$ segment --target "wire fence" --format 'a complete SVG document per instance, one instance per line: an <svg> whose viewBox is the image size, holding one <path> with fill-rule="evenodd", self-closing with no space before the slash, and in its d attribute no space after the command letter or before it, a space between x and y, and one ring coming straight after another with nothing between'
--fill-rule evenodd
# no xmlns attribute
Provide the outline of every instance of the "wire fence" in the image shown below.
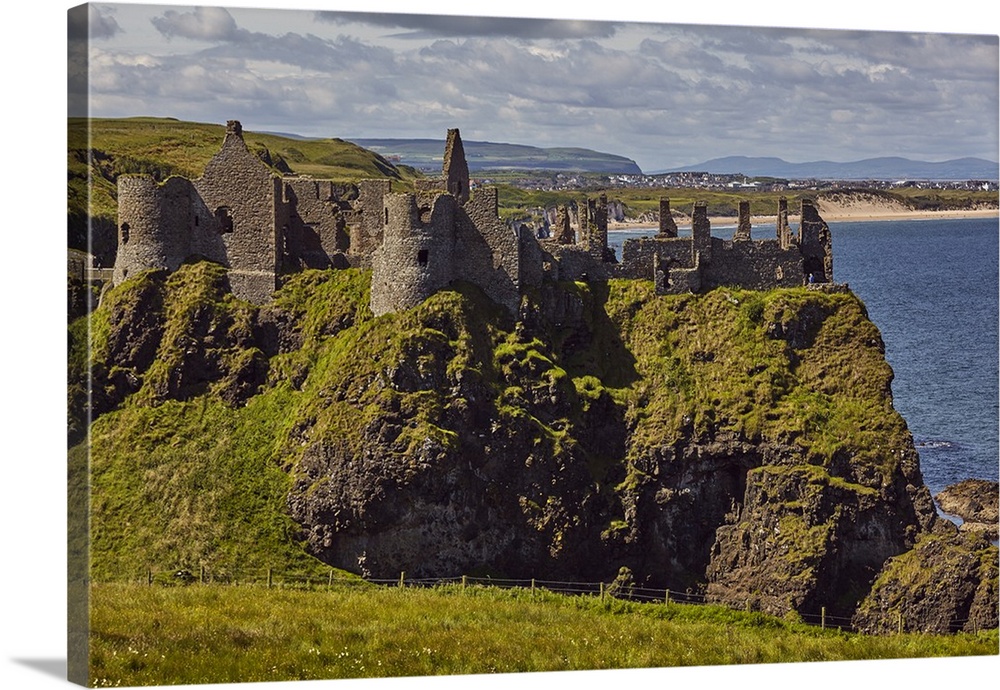
<svg viewBox="0 0 1000 690"><path fill-rule="evenodd" d="M714 605L747 612L764 613L753 599L747 598L741 607L688 589L653 588L618 582L588 582L467 576L422 578L408 577L404 571L396 578L387 579L338 576L333 568L326 574L292 572L261 568L217 571L202 567L197 572L185 569L159 571L147 570L142 579L149 585L217 584L263 586L274 588L319 590L358 587L436 588L454 592L476 587L516 590L532 594L547 592L569 596L598 597L604 600L620 600L653 605ZM817 612L800 612L795 615L803 623L824 629L857 632L852 618L828 614L825 606ZM898 633L915 632L907 628L902 614L898 613L881 628ZM965 631L971 622L975 634L979 629L974 619L950 619L948 627L951 633Z"/></svg>

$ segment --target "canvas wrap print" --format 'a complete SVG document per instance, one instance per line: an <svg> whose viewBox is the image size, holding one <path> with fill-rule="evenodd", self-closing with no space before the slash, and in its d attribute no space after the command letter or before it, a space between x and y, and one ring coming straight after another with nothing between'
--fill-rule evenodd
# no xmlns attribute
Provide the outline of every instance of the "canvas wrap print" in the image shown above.
<svg viewBox="0 0 1000 690"><path fill-rule="evenodd" d="M69 9L68 230L69 677L93 687L447 675L998 654L997 484L998 38L990 35L928 34L100 3Z"/></svg>

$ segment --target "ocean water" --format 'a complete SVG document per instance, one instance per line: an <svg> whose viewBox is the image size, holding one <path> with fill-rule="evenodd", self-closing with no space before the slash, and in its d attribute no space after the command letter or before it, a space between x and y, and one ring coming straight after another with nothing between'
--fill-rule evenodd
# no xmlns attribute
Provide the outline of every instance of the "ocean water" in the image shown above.
<svg viewBox="0 0 1000 690"><path fill-rule="evenodd" d="M965 477L997 480L1000 445L998 438L998 358L998 315L1000 228L996 219L933 220L830 223L834 253L834 280L846 284L863 300L886 345L886 357L894 372L893 391L894 405L908 423L919 452L924 479L933 494ZM654 235L655 228L609 233L609 242L619 253L624 238ZM774 237L774 225L754 226L754 237ZM732 226L713 227L713 236L731 237Z"/></svg>

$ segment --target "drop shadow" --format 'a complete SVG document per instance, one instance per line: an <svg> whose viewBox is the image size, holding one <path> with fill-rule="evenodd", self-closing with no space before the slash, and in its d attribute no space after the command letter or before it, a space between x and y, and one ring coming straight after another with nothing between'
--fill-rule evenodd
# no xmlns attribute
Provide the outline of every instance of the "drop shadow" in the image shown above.
<svg viewBox="0 0 1000 690"><path fill-rule="evenodd" d="M67 680L68 663L66 658L12 658L11 661L46 675L54 677L60 680Z"/></svg>

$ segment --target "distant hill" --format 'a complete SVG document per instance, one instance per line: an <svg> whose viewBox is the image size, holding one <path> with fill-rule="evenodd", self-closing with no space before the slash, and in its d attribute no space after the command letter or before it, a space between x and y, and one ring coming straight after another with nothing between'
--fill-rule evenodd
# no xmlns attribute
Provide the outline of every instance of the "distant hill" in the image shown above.
<svg viewBox="0 0 1000 690"><path fill-rule="evenodd" d="M917 161L900 157L880 157L851 162L818 161L799 163L791 163L775 157L759 157L729 156L687 166L675 171L696 171L723 174L742 174L754 177L775 177L793 179L884 180L998 180L998 163L979 158L969 157L940 162Z"/></svg>
<svg viewBox="0 0 1000 690"><path fill-rule="evenodd" d="M572 172L586 172L612 174L642 174L641 168L634 161L625 157L581 148L542 148L525 145L462 140L470 171L493 170L550 170ZM379 154L392 161L427 171L440 171L445 140L427 139L366 139L351 140L356 144Z"/></svg>

